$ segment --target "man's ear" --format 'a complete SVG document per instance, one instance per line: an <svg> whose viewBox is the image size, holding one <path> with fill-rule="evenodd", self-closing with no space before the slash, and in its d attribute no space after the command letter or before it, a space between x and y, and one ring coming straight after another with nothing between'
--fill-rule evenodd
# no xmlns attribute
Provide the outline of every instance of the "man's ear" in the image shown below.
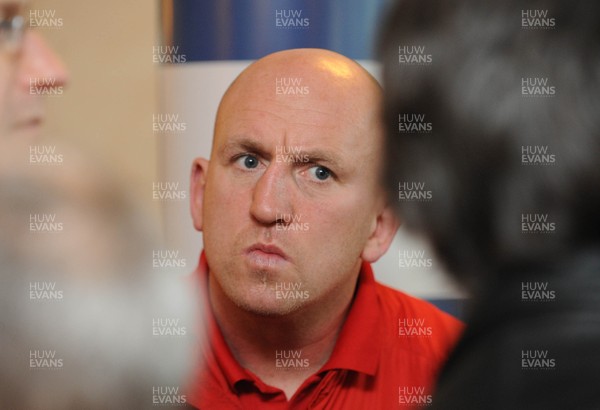
<svg viewBox="0 0 600 410"><path fill-rule="evenodd" d="M386 205L377 216L374 222L374 227L361 254L361 258L365 261L371 263L376 262L389 248L401 223L394 211L389 205Z"/></svg>
<svg viewBox="0 0 600 410"><path fill-rule="evenodd" d="M202 158L196 158L193 162L191 171L190 184L190 205L191 215L193 220L194 228L199 231L202 231L203 217L203 203L209 160Z"/></svg>

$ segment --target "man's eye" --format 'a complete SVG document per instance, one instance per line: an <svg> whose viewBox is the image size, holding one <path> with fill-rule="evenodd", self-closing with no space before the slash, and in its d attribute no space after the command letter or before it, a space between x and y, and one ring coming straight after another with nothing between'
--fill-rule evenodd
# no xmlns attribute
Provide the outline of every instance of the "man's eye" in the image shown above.
<svg viewBox="0 0 600 410"><path fill-rule="evenodd" d="M323 181L328 179L331 175L331 171L325 167L321 166L317 166L310 168L309 171L316 179Z"/></svg>
<svg viewBox="0 0 600 410"><path fill-rule="evenodd" d="M236 162L242 166L249 169L252 169L257 167L259 163L258 158L252 155L244 155L240 157L239 157Z"/></svg>

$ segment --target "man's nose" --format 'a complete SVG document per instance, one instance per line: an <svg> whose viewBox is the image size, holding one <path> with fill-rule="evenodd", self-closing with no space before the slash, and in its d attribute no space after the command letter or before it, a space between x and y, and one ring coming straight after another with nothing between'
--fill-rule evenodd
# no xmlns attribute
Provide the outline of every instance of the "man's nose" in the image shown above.
<svg viewBox="0 0 600 410"><path fill-rule="evenodd" d="M271 164L258 180L254 188L250 212L255 219L262 224L267 225L271 225L277 222L281 215L291 213L289 197L290 193L285 176L285 170Z"/></svg>
<svg viewBox="0 0 600 410"><path fill-rule="evenodd" d="M41 35L32 30L28 30L25 35L20 58L19 71L19 80L22 86L29 90L31 81L38 79L44 79L50 87L61 87L66 85L69 80L69 76L65 66L61 60L41 36Z"/></svg>

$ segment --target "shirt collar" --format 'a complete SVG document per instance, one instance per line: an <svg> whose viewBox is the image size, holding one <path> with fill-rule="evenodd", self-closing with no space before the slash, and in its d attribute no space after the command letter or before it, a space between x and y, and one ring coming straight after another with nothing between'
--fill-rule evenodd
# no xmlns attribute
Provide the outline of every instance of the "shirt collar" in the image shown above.
<svg viewBox="0 0 600 410"><path fill-rule="evenodd" d="M363 262L357 283L357 287L353 301L331 356L320 371L335 369L346 369L364 373L371 375L375 375L379 361L381 333L379 308L379 303L376 288L376 284L370 263Z"/></svg>
<svg viewBox="0 0 600 410"><path fill-rule="evenodd" d="M353 301L337 340L333 351L329 359L317 373L336 369L343 370L351 370L371 375L375 375L379 361L380 345L377 341L381 339L379 321L379 304L376 289L376 284L370 263L363 262L361 268ZM213 350L207 354L213 356L230 386L234 391L236 383L246 380L263 387L264 383L248 370L241 367L234 357L227 344L212 312L206 292L205 308L208 331L209 348ZM196 273L203 287L207 290L208 268L205 254L203 250Z"/></svg>

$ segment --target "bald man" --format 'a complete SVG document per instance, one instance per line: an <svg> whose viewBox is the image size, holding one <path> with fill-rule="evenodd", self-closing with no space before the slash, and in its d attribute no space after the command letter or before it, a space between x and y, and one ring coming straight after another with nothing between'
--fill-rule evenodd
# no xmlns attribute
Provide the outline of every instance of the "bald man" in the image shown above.
<svg viewBox="0 0 600 410"><path fill-rule="evenodd" d="M431 305L374 282L371 265L386 252L399 226L378 183L382 162L382 133L379 121L380 88L375 80L355 62L327 50L301 49L274 53L253 63L232 83L221 101L217 114L210 162L200 157L193 162L191 180L191 210L195 228L203 232L204 248L196 274L206 286L206 309L209 313L204 363L190 387L189 403L201 409L393 408L429 402L429 387L460 331L460 322Z"/></svg>

